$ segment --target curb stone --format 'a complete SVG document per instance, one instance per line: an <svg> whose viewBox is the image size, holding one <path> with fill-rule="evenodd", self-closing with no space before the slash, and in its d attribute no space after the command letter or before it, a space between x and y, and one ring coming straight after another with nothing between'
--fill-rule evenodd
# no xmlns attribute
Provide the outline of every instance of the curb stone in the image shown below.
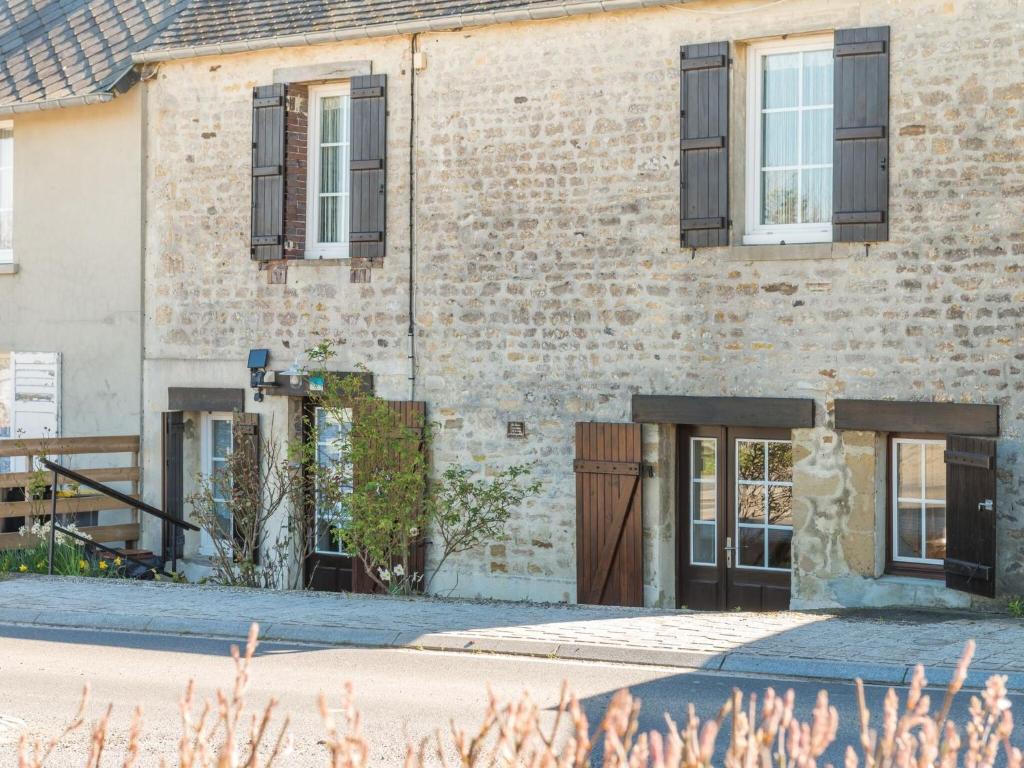
<svg viewBox="0 0 1024 768"><path fill-rule="evenodd" d="M571 643L476 636L470 633L420 633L358 627L312 625L272 621L261 630L261 640L277 642L297 642L339 647L394 648L469 653L489 653L514 656L670 667L694 671L715 671L781 676L790 678L850 682L858 678L867 683L897 685L910 683L914 668L897 664L764 656L734 652L712 654L658 649L653 647ZM245 620L187 619L169 616L118 616L85 611L65 610L53 612L0 607L0 624L70 628L214 637L239 641L247 635L249 622ZM956 670L950 667L931 667L926 670L930 685L945 686ZM969 674L966 687L979 688L994 671L976 669ZM1011 688L1024 689L1024 673L1010 673L1007 680Z"/></svg>

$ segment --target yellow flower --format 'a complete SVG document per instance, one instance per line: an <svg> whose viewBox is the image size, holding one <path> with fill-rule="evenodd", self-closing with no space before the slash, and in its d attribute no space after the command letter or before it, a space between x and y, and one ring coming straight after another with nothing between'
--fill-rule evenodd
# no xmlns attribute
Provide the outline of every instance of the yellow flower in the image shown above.
<svg viewBox="0 0 1024 768"><path fill-rule="evenodd" d="M102 570L106 570L108 567L106 561L101 560L98 565L99 569Z"/></svg>
<svg viewBox="0 0 1024 768"><path fill-rule="evenodd" d="M122 562L122 560L119 556L115 556L113 562L115 566L116 567L117 567L121 566Z"/></svg>
<svg viewBox="0 0 1024 768"><path fill-rule="evenodd" d="M24 563L19 566L19 571L22 572L27 572L28 570L28 566Z"/></svg>
<svg viewBox="0 0 1024 768"><path fill-rule="evenodd" d="M84 570L88 567L88 563L84 560L79 560L78 565L80 570Z"/></svg>

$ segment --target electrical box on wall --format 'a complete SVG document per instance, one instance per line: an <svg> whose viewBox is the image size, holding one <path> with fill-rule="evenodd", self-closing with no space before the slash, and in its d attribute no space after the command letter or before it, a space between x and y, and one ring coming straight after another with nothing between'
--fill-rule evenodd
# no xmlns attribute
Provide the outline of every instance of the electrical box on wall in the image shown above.
<svg viewBox="0 0 1024 768"><path fill-rule="evenodd" d="M425 52L419 51L413 53L413 68L417 71L425 70L427 65Z"/></svg>

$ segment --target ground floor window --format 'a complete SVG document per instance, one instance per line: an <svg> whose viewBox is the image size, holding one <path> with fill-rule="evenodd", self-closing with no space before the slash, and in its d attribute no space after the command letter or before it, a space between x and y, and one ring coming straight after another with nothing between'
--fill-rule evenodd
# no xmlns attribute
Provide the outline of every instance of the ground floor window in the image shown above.
<svg viewBox="0 0 1024 768"><path fill-rule="evenodd" d="M792 518L792 442L785 440L738 439L735 444L736 456L737 541L740 567L748 567L789 570L791 566Z"/></svg>
<svg viewBox="0 0 1024 768"><path fill-rule="evenodd" d="M891 485L889 511L891 551L891 567L899 570L900 564L937 569L941 568L946 554L946 474L944 456L946 440L903 437L894 437L891 441Z"/></svg>
<svg viewBox="0 0 1024 768"><path fill-rule="evenodd" d="M318 406L315 411L317 442L317 462L322 466L328 466L342 461L346 453L345 448L352 421L351 411L347 408L336 414ZM336 534L337 529L343 527L348 519L348 511L343 504L325 501L318 487L315 502L316 528L316 552L327 554L347 554ZM341 467L340 471L351 483L351 467ZM346 488L351 491L350 483Z"/></svg>
<svg viewBox="0 0 1024 768"><path fill-rule="evenodd" d="M234 529L230 506L229 468L228 463L233 447L232 418L228 413L204 413L201 419L201 453L202 473L211 483L218 532L221 538L229 541L233 541ZM210 531L205 528L201 531L199 553L206 555L216 555L216 547Z"/></svg>

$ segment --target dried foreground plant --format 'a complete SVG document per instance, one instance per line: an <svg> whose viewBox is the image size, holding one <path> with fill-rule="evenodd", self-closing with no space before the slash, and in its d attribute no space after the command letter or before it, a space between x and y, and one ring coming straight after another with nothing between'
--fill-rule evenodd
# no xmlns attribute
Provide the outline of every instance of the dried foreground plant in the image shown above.
<svg viewBox="0 0 1024 768"><path fill-rule="evenodd" d="M614 696L602 720L593 731L578 699L564 687L552 727L542 728L540 708L525 694L517 701L503 705L492 694L480 725L474 732L453 727L408 747L404 768L424 768L429 764L466 768L703 768L713 766L720 737L728 741L718 751L724 768L813 768L835 740L840 716L824 691L820 692L809 721L801 721L795 714L795 696L792 690L781 696L769 688L760 700L736 690L715 718L702 722L691 704L685 724L680 727L666 715L664 731L639 731L640 701L623 689ZM1008 768L1022 768L1022 753L1009 742L1013 724L1004 676L992 676L979 696L972 696L968 720L961 729L948 719L953 700L964 685L975 644L969 640L940 708L933 713L923 668L918 665L904 703L893 689L888 690L878 724L873 723L861 681L857 681L860 743L846 748L845 768L989 768L998 760ZM265 768L287 765L291 747L288 716L274 723L278 703L272 698L262 709L247 713L245 697L259 631L253 624L244 654L232 648L236 674L233 688L199 704L191 681L180 703L181 731L177 756L167 755L160 763L165 768ZM325 765L331 768L365 768L370 763L371 745L363 734L361 717L354 704L351 686L345 685L341 709L331 709L326 696L320 696L320 713L325 727ZM20 739L18 768L44 768L58 746L73 733L86 728L87 688L76 715L61 732L47 741ZM90 729L89 751L80 764L86 768L115 765L104 759L111 713L110 706ZM132 719L121 768L133 768L139 764L142 717L137 709ZM600 763L594 763L597 745L602 745Z"/></svg>

